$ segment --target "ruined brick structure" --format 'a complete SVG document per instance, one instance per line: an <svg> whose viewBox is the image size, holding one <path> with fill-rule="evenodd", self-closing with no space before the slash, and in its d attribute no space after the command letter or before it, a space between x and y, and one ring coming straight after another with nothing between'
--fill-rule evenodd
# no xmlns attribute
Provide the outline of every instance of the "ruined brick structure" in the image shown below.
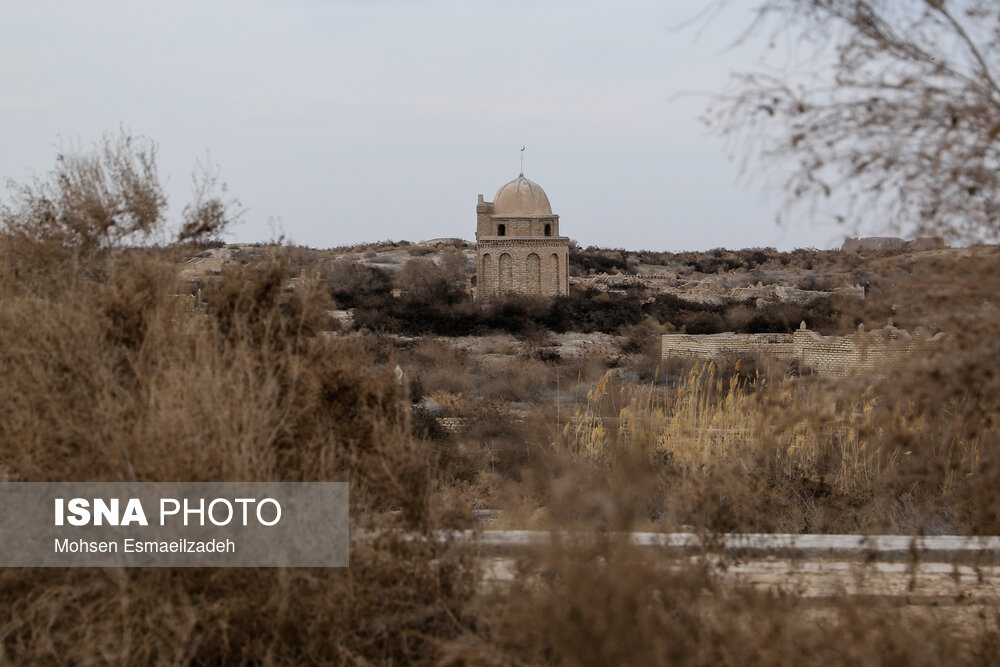
<svg viewBox="0 0 1000 667"><path fill-rule="evenodd" d="M568 294L568 258L569 238L559 235L559 216L553 214L547 196L541 187L520 174L517 178L501 187L496 194L493 202L486 202L480 193L477 208L477 281L475 292L475 299L485 299L508 293L547 296Z"/></svg>
<svg viewBox="0 0 1000 667"><path fill-rule="evenodd" d="M744 355L765 352L777 358L789 360L794 357L792 334L738 334L728 333L700 335L682 334L665 334L661 336L662 358L675 357L697 359L709 359L722 354Z"/></svg>
<svg viewBox="0 0 1000 667"><path fill-rule="evenodd" d="M942 238L936 237L919 237L909 241L898 237L864 237L862 238L847 238L842 245L842 252L852 252L862 250L895 250L918 251L942 248L947 247Z"/></svg>
<svg viewBox="0 0 1000 667"><path fill-rule="evenodd" d="M581 278L571 278L571 282L595 287L607 291L639 285L649 290L672 295L687 302L716 305L751 302L760 309L772 303L793 303L801 305L809 305L821 299L837 294L847 298L865 300L865 289L859 285L841 287L831 291L805 290L783 285L758 283L754 285L729 288L720 283L707 281L682 281L675 275L609 275L605 273Z"/></svg>
<svg viewBox="0 0 1000 667"><path fill-rule="evenodd" d="M708 335L664 334L661 340L663 358L673 357L703 359L710 359L720 354L740 354L763 353L781 359L794 360L822 375L834 376L869 375L884 375L892 369L920 360L949 339L948 334L940 333L932 336L919 328L912 334L889 325L883 329L867 332L861 329L845 336L823 336L807 329L804 324L793 334L760 334L742 335L731 333Z"/></svg>

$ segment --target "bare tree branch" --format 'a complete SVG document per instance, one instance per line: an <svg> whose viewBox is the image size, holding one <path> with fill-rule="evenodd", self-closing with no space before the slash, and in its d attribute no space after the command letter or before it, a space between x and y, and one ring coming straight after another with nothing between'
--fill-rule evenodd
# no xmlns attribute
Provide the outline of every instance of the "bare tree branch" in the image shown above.
<svg viewBox="0 0 1000 667"><path fill-rule="evenodd" d="M45 177L26 184L8 182L9 202L0 203L0 234L15 236L30 242L88 253L123 245L167 241L166 217L167 201L157 173L155 143L148 138L135 136L122 127L118 135L106 135L89 152L74 146L60 148L55 167ZM217 237L240 218L243 212L237 199L226 197L226 184L219 182L219 170L206 158L194 175L194 200L183 209L183 221L176 241L202 241Z"/></svg>
<svg viewBox="0 0 1000 667"><path fill-rule="evenodd" d="M784 182L787 203L779 219L787 219L801 206L826 213L854 227L870 224L922 234L939 234L954 240L995 240L1000 235L1000 92L993 72L1000 59L1000 4L984 0L810 0L762 0L749 30L759 34L774 26L768 36L791 35L816 46L810 61L779 69L777 74L746 72L734 74L729 91L716 95L703 118L716 132L736 142L746 164L755 159L769 170L791 168Z"/></svg>
<svg viewBox="0 0 1000 667"><path fill-rule="evenodd" d="M218 237L239 220L244 212L239 201L234 198L227 198L228 186L219 180L219 171L207 154L204 162L199 161L198 168L192 176L194 200L183 209L183 223L177 235L178 242L193 241L203 241Z"/></svg>
<svg viewBox="0 0 1000 667"><path fill-rule="evenodd" d="M948 10L945 5L944 0L928 0L928 3L944 16L953 27L979 65L983 76L990 85L994 93L1000 93L1000 89L990 67L979 48L969 36L964 28Z"/></svg>

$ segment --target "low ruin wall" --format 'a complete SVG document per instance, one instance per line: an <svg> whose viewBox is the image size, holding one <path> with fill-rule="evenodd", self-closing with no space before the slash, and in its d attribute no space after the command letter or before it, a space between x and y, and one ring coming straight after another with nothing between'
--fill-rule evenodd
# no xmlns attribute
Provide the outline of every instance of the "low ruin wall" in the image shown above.
<svg viewBox="0 0 1000 667"><path fill-rule="evenodd" d="M793 334L750 334L744 335L731 333L708 335L664 334L661 341L662 358L711 359L720 354L767 354L779 359L794 360L822 375L835 376L849 376L858 374L883 375L894 369L923 359L949 339L948 334L941 333L931 336L920 328L912 334L891 326L871 332L860 331L844 336L823 336L802 327Z"/></svg>
<svg viewBox="0 0 1000 667"><path fill-rule="evenodd" d="M779 358L791 359L793 355L793 336L789 334L745 334L724 333L720 334L697 335L685 334L663 334L661 342L663 358L676 357L694 359L710 359L721 354L749 354L764 352Z"/></svg>
<svg viewBox="0 0 1000 667"><path fill-rule="evenodd" d="M865 298L865 288L859 285L841 287L832 291L810 290L775 284L764 285L759 282L755 285L728 288L716 282L704 281L683 282L675 275L666 276L614 275L601 274L584 278L571 278L571 283L592 286L612 292L616 289L640 286L673 296L688 302L706 305L722 305L734 302L754 302L757 307L762 308L772 303L792 303L800 305L809 305L821 299L836 295L861 300Z"/></svg>
<svg viewBox="0 0 1000 667"><path fill-rule="evenodd" d="M947 340L947 334L941 333L931 336L919 329L912 335L905 331L889 327L870 332L859 331L842 337L821 335L805 329L797 330L793 337L794 357L820 374L835 376L846 376L858 374L883 375L895 369L924 359L935 349Z"/></svg>

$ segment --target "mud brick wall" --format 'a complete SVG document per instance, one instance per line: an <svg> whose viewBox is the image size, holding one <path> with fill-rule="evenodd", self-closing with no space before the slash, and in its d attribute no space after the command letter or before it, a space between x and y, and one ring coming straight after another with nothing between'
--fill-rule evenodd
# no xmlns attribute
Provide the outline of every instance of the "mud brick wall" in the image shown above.
<svg viewBox="0 0 1000 667"><path fill-rule="evenodd" d="M873 332L860 331L844 336L823 336L802 327L793 334L753 334L743 335L730 333L709 335L663 334L661 341L662 358L711 359L720 354L745 354L764 353L780 359L794 360L822 375L841 377L855 375L884 375L895 368L921 361L951 338L947 334L941 333L931 336L920 328L913 334L890 326Z"/></svg>
<svg viewBox="0 0 1000 667"><path fill-rule="evenodd" d="M710 359L720 354L741 354L766 353L779 358L791 359L793 355L793 336L789 334L741 334L724 333L707 335L675 334L663 334L661 342L663 359L671 356L695 359Z"/></svg>
<svg viewBox="0 0 1000 667"><path fill-rule="evenodd" d="M925 359L929 354L947 341L949 337L942 333L931 336L919 329L912 335L905 331L889 327L870 332L859 331L842 337L823 336L805 329L797 330L793 337L794 357L820 374L834 376L846 376L863 374L881 376L893 370Z"/></svg>
<svg viewBox="0 0 1000 667"><path fill-rule="evenodd" d="M450 433L457 434L463 432L467 425L467 421L465 418L455 417L439 417L435 420L443 430Z"/></svg>

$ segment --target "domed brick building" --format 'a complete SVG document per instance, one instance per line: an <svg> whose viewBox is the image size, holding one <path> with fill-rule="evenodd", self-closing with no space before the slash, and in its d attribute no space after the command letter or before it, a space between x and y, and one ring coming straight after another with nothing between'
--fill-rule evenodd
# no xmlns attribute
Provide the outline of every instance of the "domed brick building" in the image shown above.
<svg viewBox="0 0 1000 667"><path fill-rule="evenodd" d="M477 230L476 235L478 255L475 299L485 299L509 293L546 296L563 295L568 294L568 258L569 238L559 235L559 216L553 214L547 196L539 185L524 177L523 173L497 190L493 202L486 202L480 193L477 208Z"/></svg>

